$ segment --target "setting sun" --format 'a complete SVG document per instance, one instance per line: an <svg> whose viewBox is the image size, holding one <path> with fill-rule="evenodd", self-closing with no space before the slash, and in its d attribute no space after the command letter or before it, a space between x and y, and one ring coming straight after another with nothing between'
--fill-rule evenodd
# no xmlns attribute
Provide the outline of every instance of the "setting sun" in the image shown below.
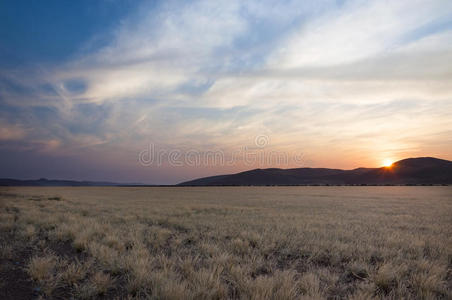
<svg viewBox="0 0 452 300"><path fill-rule="evenodd" d="M393 161L389 159L385 159L383 162L383 166L386 167L391 167L391 166L393 163Z"/></svg>

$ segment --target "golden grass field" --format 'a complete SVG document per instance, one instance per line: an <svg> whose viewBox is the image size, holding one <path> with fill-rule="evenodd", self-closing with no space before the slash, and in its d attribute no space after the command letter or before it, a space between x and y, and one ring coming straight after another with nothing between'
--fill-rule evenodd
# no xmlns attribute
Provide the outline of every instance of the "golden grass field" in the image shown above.
<svg viewBox="0 0 452 300"><path fill-rule="evenodd" d="M452 299L452 187L160 187L150 188L120 187L0 188L1 289L4 297L83 298L209 299ZM29 293L17 294L16 286L29 287Z"/></svg>

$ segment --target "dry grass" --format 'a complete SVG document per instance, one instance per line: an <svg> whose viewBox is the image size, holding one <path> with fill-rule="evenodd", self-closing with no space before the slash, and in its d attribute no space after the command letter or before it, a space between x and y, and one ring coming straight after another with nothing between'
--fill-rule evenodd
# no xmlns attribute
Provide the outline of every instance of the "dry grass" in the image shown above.
<svg viewBox="0 0 452 300"><path fill-rule="evenodd" d="M65 270L61 273L61 278L66 284L71 285L75 285L85 279L89 269L90 269L92 264L88 263L81 263L77 260L74 260L76 261L70 263L65 266Z"/></svg>
<svg viewBox="0 0 452 300"><path fill-rule="evenodd" d="M48 296L51 296L55 288L59 285L60 281L60 274L56 271L60 264L59 258L52 254L47 254L44 256L36 256L32 258L28 264L27 271L33 280L37 281L42 288L43 292Z"/></svg>
<svg viewBox="0 0 452 300"><path fill-rule="evenodd" d="M44 252L30 260L27 270L32 278L45 289L44 295L51 296L57 286L67 290L73 297L86 299L105 295L157 299L377 299L447 299L452 297L452 187L260 187L214 188L10 188L0 196L0 230L22 236L25 244L45 248L47 244L69 243L85 257L81 260ZM3 256L11 255L12 248L2 245L0 249Z"/></svg>
<svg viewBox="0 0 452 300"><path fill-rule="evenodd" d="M114 281L108 273L104 273L103 271L97 271L90 279L90 280L96 292L96 294L101 295L106 293L109 288L113 285Z"/></svg>

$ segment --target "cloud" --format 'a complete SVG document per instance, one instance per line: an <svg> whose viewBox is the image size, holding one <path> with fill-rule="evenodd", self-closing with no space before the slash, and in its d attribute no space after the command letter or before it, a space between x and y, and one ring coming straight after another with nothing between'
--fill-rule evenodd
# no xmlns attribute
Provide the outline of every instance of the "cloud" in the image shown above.
<svg viewBox="0 0 452 300"><path fill-rule="evenodd" d="M181 85L206 76L199 73L202 68L214 68L218 65L222 67L222 63L212 64L214 53L218 47L230 47L235 36L246 29L246 23L238 13L239 5L236 1L225 2L220 5L207 1L198 1L181 5L170 2L161 4L157 12L145 6L139 20L130 19L125 21L123 25L118 28L111 45L103 48L89 56L68 64L66 70L58 70L54 75L54 81L69 80L74 77L83 78L87 85L86 91L76 98L94 102L101 102L147 95L156 98L168 97L172 91Z"/></svg>
<svg viewBox="0 0 452 300"><path fill-rule="evenodd" d="M0 71L0 105L7 124L0 132L0 139L28 144L31 148L77 156L81 153L102 160L116 161L121 157L121 164L136 163L134 155L151 141L165 146L232 149L251 142L257 134L271 135L272 147L289 151L302 148L316 163L332 163L331 148L348 158L339 163L341 167L353 165L353 157L362 162L385 153L395 153L399 156L431 149L440 156L452 158L446 147L452 146L447 130L452 124L447 113L451 111L452 89L452 29L450 25L452 6L451 1L312 1L304 3L297 1L224 1L216 2L199 0L188 2L168 1L155 4L144 3L137 12L120 21L107 44L88 53L84 50L66 62ZM415 139L420 134L437 138Z"/></svg>
<svg viewBox="0 0 452 300"><path fill-rule="evenodd" d="M451 16L452 4L448 1L350 1L340 9L335 10L322 16L294 33L287 39L286 44L279 48L269 59L269 64L284 68L291 68L305 66L329 66L352 62L393 51L399 47L403 37L412 31L428 24Z"/></svg>
<svg viewBox="0 0 452 300"><path fill-rule="evenodd" d="M0 140L5 141L15 140L19 140L25 137L26 135L26 131L22 128L20 126L7 124L3 122L0 121Z"/></svg>

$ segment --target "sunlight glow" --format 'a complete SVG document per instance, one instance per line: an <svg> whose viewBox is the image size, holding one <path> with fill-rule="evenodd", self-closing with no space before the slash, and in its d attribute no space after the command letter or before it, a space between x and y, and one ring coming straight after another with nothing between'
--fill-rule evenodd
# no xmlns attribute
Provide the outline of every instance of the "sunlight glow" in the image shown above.
<svg viewBox="0 0 452 300"><path fill-rule="evenodd" d="M389 159L385 159L383 162L383 166L386 167L391 167L393 163L393 161Z"/></svg>

